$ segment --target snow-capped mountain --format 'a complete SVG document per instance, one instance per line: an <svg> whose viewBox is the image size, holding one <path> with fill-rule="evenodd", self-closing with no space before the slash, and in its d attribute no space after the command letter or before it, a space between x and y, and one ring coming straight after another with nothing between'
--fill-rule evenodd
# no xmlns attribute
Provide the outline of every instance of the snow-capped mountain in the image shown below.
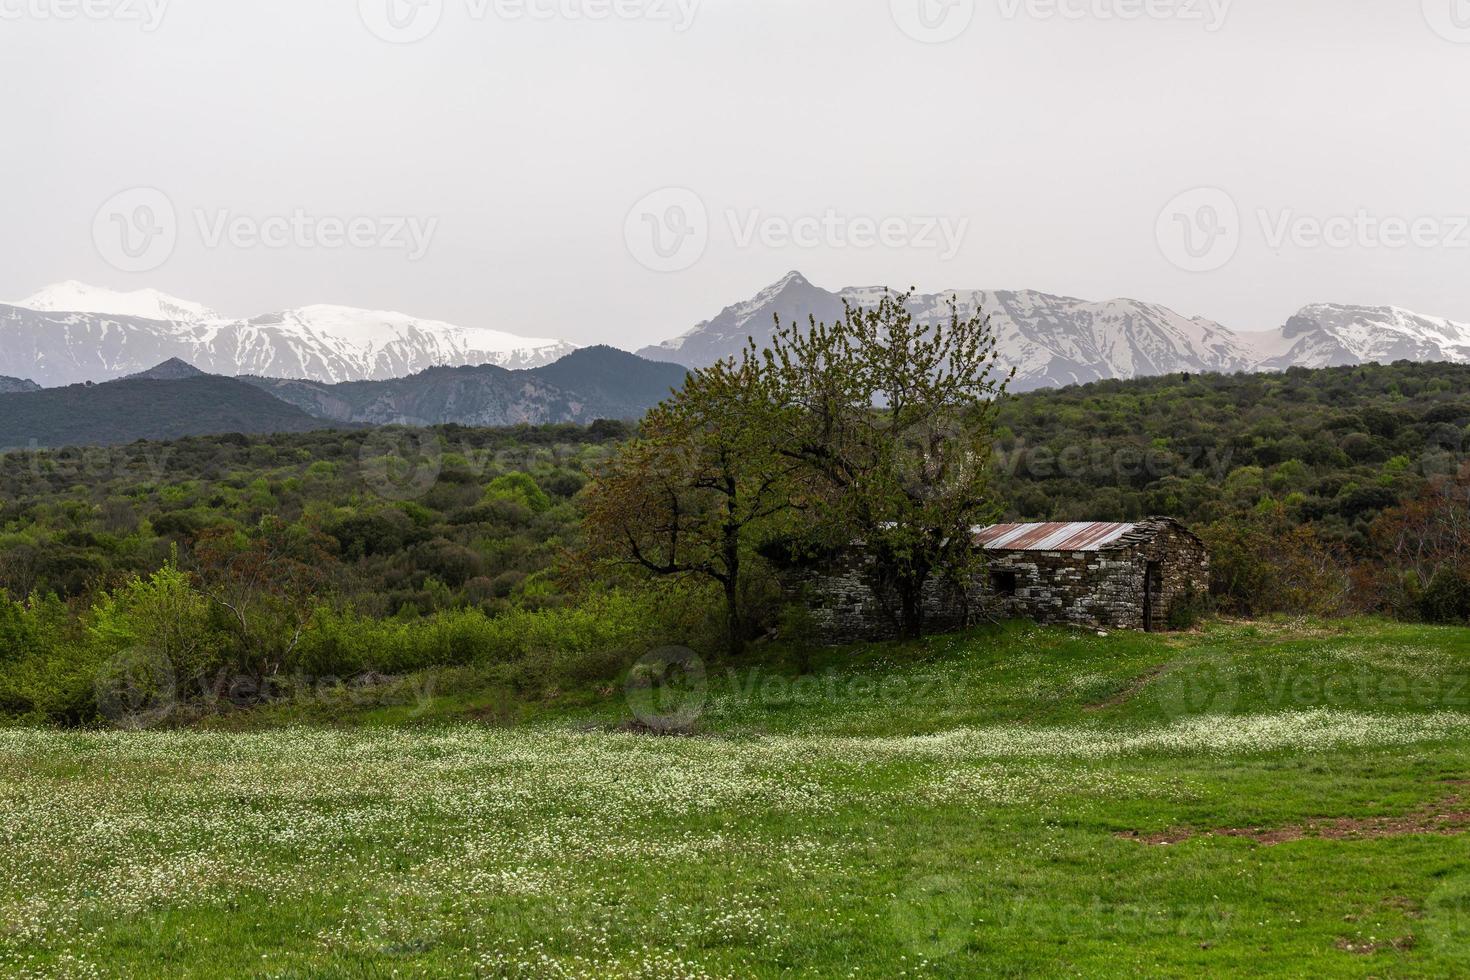
<svg viewBox="0 0 1470 980"><path fill-rule="evenodd" d="M963 315L978 308L992 317L1003 365L1018 369L1013 391L1181 372L1273 371L1295 366L1322 367L1402 360L1470 362L1470 326L1393 308L1318 305L1306 307L1278 330L1239 334L1205 318L1187 317L1160 305L1128 299L1095 302L1032 291L959 290L913 296L909 307L921 321L936 322L947 319L949 298L955 298ZM794 271L749 300L732 306L677 338L638 352L644 357L699 367L738 353L751 337L763 344L774 334L776 316L785 325L812 317L829 322L842 314L844 301L857 306L874 306L884 293L882 287L848 288L835 293L816 286Z"/></svg>
<svg viewBox="0 0 1470 980"><path fill-rule="evenodd" d="M173 322L221 320L219 314L200 304L176 298L152 289L124 292L103 289L71 280L50 286L26 298L7 305L45 312L99 313Z"/></svg>
<svg viewBox="0 0 1470 980"><path fill-rule="evenodd" d="M552 339L523 337L487 328L465 327L396 313L320 305L231 321L206 307L150 290L121 293L65 282L11 305L0 305L0 373L28 377L47 387L125 377L171 359L181 360L207 373L229 376L245 374L333 382L401 377L433 367L491 364L513 369L546 366L576 349L574 344Z"/></svg>
<svg viewBox="0 0 1470 980"><path fill-rule="evenodd" d="M909 307L921 321L938 322L948 318L950 297L956 298L962 315L978 308L992 317L1003 364L1017 368L1014 390L1177 372L1227 372L1251 369L1260 359L1256 351L1225 327L1202 318L1188 318L1159 305L1124 299L1094 302L1031 291L962 290L935 294L915 294ZM794 271L747 302L732 306L677 339L638 352L643 356L697 367L738 352L750 336L762 343L772 335L776 315L785 324L814 315L827 321L841 315L844 301L857 306L874 306L884 292L880 287L850 288L834 293L815 286Z"/></svg>
<svg viewBox="0 0 1470 980"><path fill-rule="evenodd" d="M1470 324L1458 323L1442 318L1422 315L1394 307L1371 307L1318 304L1303 308L1282 329L1271 334L1262 368L1283 369L1294 366L1313 367L1349 366L1364 363L1390 363L1400 361L1470 363Z"/></svg>

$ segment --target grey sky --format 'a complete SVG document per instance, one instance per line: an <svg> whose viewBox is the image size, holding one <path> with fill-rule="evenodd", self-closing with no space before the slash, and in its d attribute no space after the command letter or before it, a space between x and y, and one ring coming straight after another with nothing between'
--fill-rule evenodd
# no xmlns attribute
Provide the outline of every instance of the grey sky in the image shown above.
<svg viewBox="0 0 1470 980"><path fill-rule="evenodd" d="M494 0L446 0L437 29L415 44L385 43L365 26L357 0L171 0L154 31L143 23L163 0L87 0L115 17L62 19L84 0L0 0L4 195L0 199L0 300L71 277L118 289L153 286L237 316L320 301L386 309L527 334L635 347L676 334L797 267L823 287L882 283L937 288L1033 288L1097 299L1132 295L1248 330L1276 327L1306 302L1389 304L1470 321L1470 233L1455 220L1470 213L1465 95L1470 84L1469 3L1461 0L1242 0L1043 0L978 0L970 26L948 43L922 43L903 32L888 0L702 0L684 25L690 0L626 0L605 20L576 15L577 0L525 0L546 18ZM108 264L94 243L93 218L110 196L136 186L162 189L177 211L178 243L160 267L130 274ZM1178 194L1198 187L1222 188L1241 212L1239 249L1223 268L1187 273L1158 242L1160 212ZM663 274L641 265L624 227L636 201L667 187L691 189L709 213L708 246L692 266ZM374 221L374 241L391 238L395 217L438 223L419 260L400 247L327 247L292 236L282 249L209 233L221 219L297 215ZM1312 243L1312 222L1358 214L1344 248ZM907 244L855 246L853 220L889 224ZM953 255L922 240L927 222L968 226ZM1377 222L1419 220L1420 245L1383 244ZM952 30L942 0L927 0L936 30ZM814 245L780 244L783 231L816 235ZM1149 3L1160 17L1107 17ZM1273 227L1293 232L1273 248Z"/></svg>

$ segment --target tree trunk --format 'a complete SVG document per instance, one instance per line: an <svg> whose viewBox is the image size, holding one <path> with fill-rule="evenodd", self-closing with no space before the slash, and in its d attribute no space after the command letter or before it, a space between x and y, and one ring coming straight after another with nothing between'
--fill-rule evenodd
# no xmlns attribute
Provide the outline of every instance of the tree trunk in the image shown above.
<svg viewBox="0 0 1470 980"><path fill-rule="evenodd" d="M722 582L724 589L726 605L726 628L727 650L733 658L743 653L745 644L745 628L741 612L739 591L741 564L739 526L727 526L725 530L724 557L726 572Z"/></svg>
<svg viewBox="0 0 1470 980"><path fill-rule="evenodd" d="M741 614L738 591L738 580L729 577L724 583L726 606L726 629L727 651L733 657L739 656L744 650L745 642L743 618Z"/></svg>
<svg viewBox="0 0 1470 980"><path fill-rule="evenodd" d="M901 637L906 640L916 640L922 638L924 632L923 581L910 576L905 576L897 583L900 601L900 629Z"/></svg>

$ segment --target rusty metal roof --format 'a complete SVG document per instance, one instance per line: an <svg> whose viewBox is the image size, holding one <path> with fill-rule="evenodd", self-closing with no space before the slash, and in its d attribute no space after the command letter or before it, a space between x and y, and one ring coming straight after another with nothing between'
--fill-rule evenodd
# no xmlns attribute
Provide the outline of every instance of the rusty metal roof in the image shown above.
<svg viewBox="0 0 1470 980"><path fill-rule="evenodd" d="M1079 522L1075 523L1004 524L978 529L975 534L975 544L986 550L1003 551L1085 552L1107 550L1137 528L1137 524Z"/></svg>

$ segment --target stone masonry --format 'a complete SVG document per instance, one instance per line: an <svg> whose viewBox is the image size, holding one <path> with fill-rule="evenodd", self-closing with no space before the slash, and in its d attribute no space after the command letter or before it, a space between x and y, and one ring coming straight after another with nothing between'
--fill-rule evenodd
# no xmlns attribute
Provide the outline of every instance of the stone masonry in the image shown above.
<svg viewBox="0 0 1470 980"><path fill-rule="evenodd" d="M986 548L986 565L976 579L962 588L932 580L926 594L926 627L935 632L951 631L987 619L1026 618L1042 623L1125 630L1165 630L1171 613L1179 604L1209 595L1209 557L1203 542L1172 518L1155 518L1130 526L1105 545L1092 549L1050 551ZM821 638L834 644L891 638L897 634L895 603L875 589L870 558L858 549L851 549L821 567L791 572L786 580L788 595L806 605Z"/></svg>

